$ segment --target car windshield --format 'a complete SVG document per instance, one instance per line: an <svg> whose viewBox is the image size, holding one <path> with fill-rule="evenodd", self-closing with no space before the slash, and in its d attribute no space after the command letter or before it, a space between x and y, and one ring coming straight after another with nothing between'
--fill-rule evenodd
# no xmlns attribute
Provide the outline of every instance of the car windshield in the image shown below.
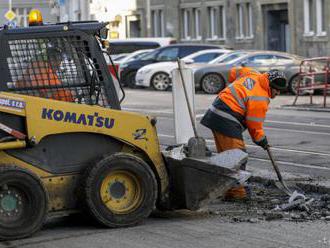
<svg viewBox="0 0 330 248"><path fill-rule="evenodd" d="M114 56L116 55L111 55L111 57L113 60L114 61L118 62L124 59L129 55L127 54L121 54L123 55Z"/></svg>
<svg viewBox="0 0 330 248"><path fill-rule="evenodd" d="M157 53L158 55L158 50L155 50L155 51L145 54L139 58L141 59L139 60L155 60Z"/></svg>
<svg viewBox="0 0 330 248"><path fill-rule="evenodd" d="M132 54L123 59L121 62L126 63L136 59L138 59L151 52L152 51L143 51L145 52L141 52L133 54Z"/></svg>
<svg viewBox="0 0 330 248"><path fill-rule="evenodd" d="M234 61L235 59L235 61L239 58L247 54L246 52L241 52L237 53L233 53L225 54L209 62L209 64L214 64L225 63L229 63Z"/></svg>

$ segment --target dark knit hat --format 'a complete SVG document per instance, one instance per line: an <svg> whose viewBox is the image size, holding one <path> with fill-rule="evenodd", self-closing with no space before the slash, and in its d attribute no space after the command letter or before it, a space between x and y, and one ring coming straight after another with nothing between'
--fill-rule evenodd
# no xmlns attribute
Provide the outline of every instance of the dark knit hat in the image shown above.
<svg viewBox="0 0 330 248"><path fill-rule="evenodd" d="M275 69L268 71L268 76L270 87L279 90L283 90L287 89L287 80L283 72Z"/></svg>

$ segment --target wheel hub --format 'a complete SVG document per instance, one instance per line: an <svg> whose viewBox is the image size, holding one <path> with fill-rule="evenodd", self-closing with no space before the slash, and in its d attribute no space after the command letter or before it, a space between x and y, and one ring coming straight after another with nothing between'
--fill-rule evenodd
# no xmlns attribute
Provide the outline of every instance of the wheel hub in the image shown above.
<svg viewBox="0 0 330 248"><path fill-rule="evenodd" d="M205 92L210 93L218 93L218 92L221 88L221 80L218 75L211 74L206 76L205 77L202 81L202 87Z"/></svg>
<svg viewBox="0 0 330 248"><path fill-rule="evenodd" d="M156 75L153 79L153 85L155 89L160 90L164 90L168 88L169 84L169 79L167 75L163 74L160 74Z"/></svg>
<svg viewBox="0 0 330 248"><path fill-rule="evenodd" d="M134 175L128 172L124 171L117 171L111 173L105 177L102 183L100 191L102 201L106 207L110 210L115 213L123 214L129 212L133 210L137 207L141 200L142 195L140 186L139 181Z"/></svg>
<svg viewBox="0 0 330 248"><path fill-rule="evenodd" d="M109 188L110 195L114 198L117 199L123 198L126 192L125 184L121 182L117 182L119 181L112 183Z"/></svg>
<svg viewBox="0 0 330 248"><path fill-rule="evenodd" d="M8 219L9 218L16 218L22 211L22 197L20 193L18 191L14 190L4 190L0 192L0 217Z"/></svg>

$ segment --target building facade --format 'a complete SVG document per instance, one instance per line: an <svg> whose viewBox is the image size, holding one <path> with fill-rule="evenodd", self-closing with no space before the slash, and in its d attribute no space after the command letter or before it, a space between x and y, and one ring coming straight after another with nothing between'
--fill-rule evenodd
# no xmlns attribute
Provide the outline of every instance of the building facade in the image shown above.
<svg viewBox="0 0 330 248"><path fill-rule="evenodd" d="M90 20L90 0L50 0L51 8L52 8L52 12L56 14L60 22L75 21L79 21Z"/></svg>
<svg viewBox="0 0 330 248"><path fill-rule="evenodd" d="M110 36L112 38L119 38L123 39L125 38L140 37L141 33L140 31L141 25L140 19L142 14L137 11L137 0L90 0L90 9L91 19L100 21L109 22Z"/></svg>
<svg viewBox="0 0 330 248"><path fill-rule="evenodd" d="M285 51L308 57L330 55L330 0L146 0L137 5L137 10L143 14L141 20L141 36L172 36L183 42L199 42L229 45L235 49L256 49Z"/></svg>
<svg viewBox="0 0 330 248"><path fill-rule="evenodd" d="M28 25L28 15L31 9L36 8L42 11L43 15L44 22L55 22L57 21L57 17L56 13L53 12L51 6L51 1L47 0L12 0L12 5L11 3L12 10L16 15L16 16L13 20L13 21L17 26L21 26L23 27ZM6 12L9 10L9 1L7 0L0 0L0 19L1 25L8 23L8 21L5 17Z"/></svg>

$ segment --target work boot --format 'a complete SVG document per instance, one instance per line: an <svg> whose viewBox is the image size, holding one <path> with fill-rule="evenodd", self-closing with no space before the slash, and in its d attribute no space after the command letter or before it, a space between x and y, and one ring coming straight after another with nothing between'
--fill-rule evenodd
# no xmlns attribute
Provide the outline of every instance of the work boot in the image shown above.
<svg viewBox="0 0 330 248"><path fill-rule="evenodd" d="M239 185L234 187L233 187L226 192L225 197L226 200L246 200L248 197L248 193L244 185Z"/></svg>

